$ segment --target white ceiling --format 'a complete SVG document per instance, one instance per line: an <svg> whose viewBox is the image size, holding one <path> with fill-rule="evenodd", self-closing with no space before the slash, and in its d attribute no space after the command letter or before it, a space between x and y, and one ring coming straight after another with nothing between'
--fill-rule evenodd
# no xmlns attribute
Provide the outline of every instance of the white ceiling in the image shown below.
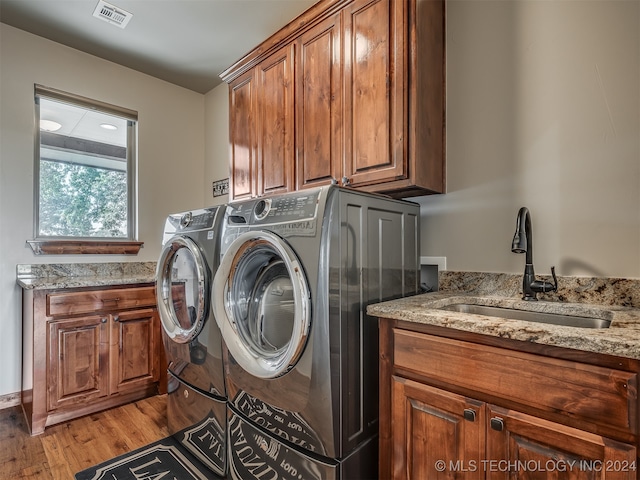
<svg viewBox="0 0 640 480"><path fill-rule="evenodd" d="M7 24L54 41L204 94L221 83L219 74L268 37L308 8L318 0L106 0L112 4L134 15L124 29L92 16L99 0L0 0L0 22Z"/></svg>

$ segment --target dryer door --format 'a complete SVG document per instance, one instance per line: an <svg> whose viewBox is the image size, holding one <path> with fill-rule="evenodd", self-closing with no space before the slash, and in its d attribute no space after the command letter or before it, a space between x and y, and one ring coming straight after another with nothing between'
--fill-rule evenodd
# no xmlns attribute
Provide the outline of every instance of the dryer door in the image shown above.
<svg viewBox="0 0 640 480"><path fill-rule="evenodd" d="M287 372L298 360L304 349L309 332L311 310L309 289L301 264L291 247L281 238L274 234L265 231L245 232L234 240L226 251L215 276L212 297L214 313L227 347L239 365L252 375L262 378L275 378Z"/></svg>
<svg viewBox="0 0 640 480"><path fill-rule="evenodd" d="M187 343L194 339L202 329L208 310L209 274L204 258L197 244L187 237L175 236L164 244L157 266L157 273L156 292L158 308L162 325L167 335L174 341L180 343Z"/></svg>

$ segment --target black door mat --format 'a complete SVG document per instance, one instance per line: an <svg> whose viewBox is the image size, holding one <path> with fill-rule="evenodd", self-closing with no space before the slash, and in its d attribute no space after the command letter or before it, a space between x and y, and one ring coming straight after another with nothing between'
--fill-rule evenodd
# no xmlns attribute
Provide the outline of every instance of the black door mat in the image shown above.
<svg viewBox="0 0 640 480"><path fill-rule="evenodd" d="M213 473L185 449L172 437L168 437L151 444L87 469L75 474L75 480L133 480L157 478L184 480L208 480L221 478Z"/></svg>

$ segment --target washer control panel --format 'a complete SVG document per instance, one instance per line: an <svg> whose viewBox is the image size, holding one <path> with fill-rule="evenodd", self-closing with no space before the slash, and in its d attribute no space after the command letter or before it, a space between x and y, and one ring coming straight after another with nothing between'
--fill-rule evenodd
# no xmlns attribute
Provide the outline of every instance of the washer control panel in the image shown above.
<svg viewBox="0 0 640 480"><path fill-rule="evenodd" d="M173 227L173 231L178 232L194 231L212 229L215 220L216 210L215 208L207 208L171 215L166 222ZM168 231L166 227L164 231Z"/></svg>

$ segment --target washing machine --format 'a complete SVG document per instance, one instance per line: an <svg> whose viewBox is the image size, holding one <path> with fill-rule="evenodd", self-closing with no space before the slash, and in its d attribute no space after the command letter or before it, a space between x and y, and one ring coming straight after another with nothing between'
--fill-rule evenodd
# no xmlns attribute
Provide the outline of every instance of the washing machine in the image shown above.
<svg viewBox="0 0 640 480"><path fill-rule="evenodd" d="M203 463L219 476L227 475L227 445L226 392L223 366L221 333L213 316L210 300L211 285L219 260L221 226L225 207L213 207L170 215L165 222L162 249L157 266L156 279L157 303L162 326L162 337L168 365L168 398L167 405L168 427L171 434Z"/></svg>
<svg viewBox="0 0 640 480"><path fill-rule="evenodd" d="M419 205L334 186L328 186L294 193L228 204L222 228L220 265L215 275L212 294L215 316L222 333L228 404L229 476L241 480L273 478L316 479L377 478L378 424L378 321L365 315L366 305L419 292Z"/></svg>

